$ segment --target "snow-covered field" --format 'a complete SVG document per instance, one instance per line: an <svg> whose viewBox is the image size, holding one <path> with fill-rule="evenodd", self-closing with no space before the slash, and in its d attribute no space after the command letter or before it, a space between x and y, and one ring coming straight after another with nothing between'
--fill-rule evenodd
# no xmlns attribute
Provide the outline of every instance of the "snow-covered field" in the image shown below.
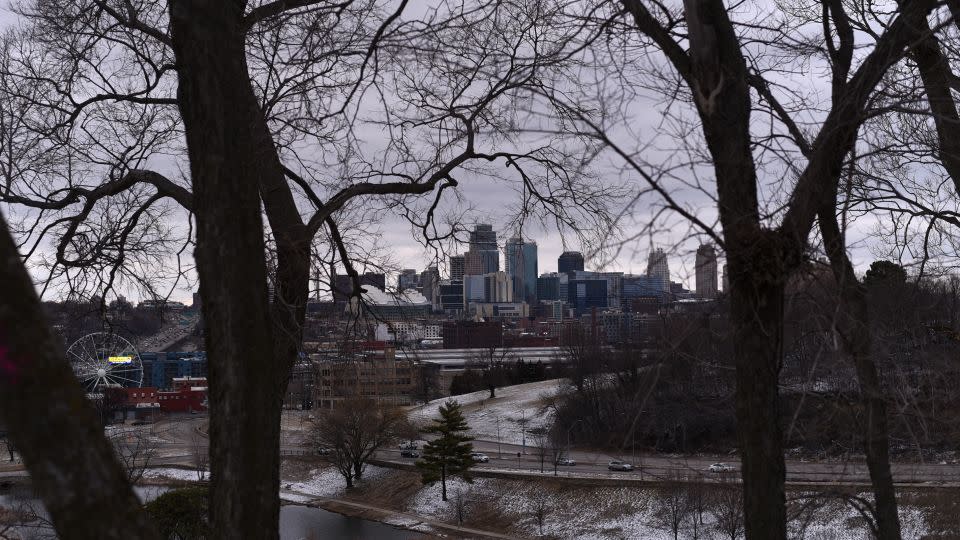
<svg viewBox="0 0 960 540"><path fill-rule="evenodd" d="M494 505L506 523L512 523L509 533L523 537L536 537L541 534L537 508L542 507L543 535L551 538L574 539L628 539L673 540L673 533L669 526L669 517L660 503L661 494L652 489L632 488L566 488L535 483L483 478L477 478L471 485L457 478L447 483L448 502L441 501L439 484L422 488L409 500L407 511L453 523L457 523L457 505L462 504L468 520L471 512L479 511L483 505ZM853 510L838 503L828 513L824 507L814 513L804 529L798 521L791 522L791 538L802 540L866 540L872 537ZM914 508L906 507L901 509L902 538L921 538L926 532L923 515ZM727 538L716 526L717 518L707 510L698 529L697 537L705 540ZM679 538L694 538L689 517L681 527ZM742 529L737 536L742 539ZM458 497L465 503L457 503Z"/></svg>
<svg viewBox="0 0 960 540"><path fill-rule="evenodd" d="M450 399L460 403L474 436L478 439L494 441L498 440L498 426L499 428L499 440L505 443L521 444L523 437L522 426L526 426L527 438L529 443L530 431L548 427L552 421L552 412L546 408L547 399L557 393L561 387L561 379L497 388L495 399L489 399L489 392L486 390L435 400L410 411L410 417L415 423L426 425L439 416L439 407Z"/></svg>

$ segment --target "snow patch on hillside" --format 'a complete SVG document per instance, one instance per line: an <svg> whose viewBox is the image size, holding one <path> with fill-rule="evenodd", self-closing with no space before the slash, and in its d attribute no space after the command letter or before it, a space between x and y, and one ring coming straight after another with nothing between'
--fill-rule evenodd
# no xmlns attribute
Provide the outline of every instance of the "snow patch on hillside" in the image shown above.
<svg viewBox="0 0 960 540"><path fill-rule="evenodd" d="M346 483L342 475L333 466L328 466L311 470L306 479L294 482L282 482L281 486L283 490L302 495L308 495L315 498L322 497L336 497L346 492ZM363 479L359 482L376 482L393 470L369 465L364 470Z"/></svg>
<svg viewBox="0 0 960 540"><path fill-rule="evenodd" d="M526 431L527 444L531 439L530 431L548 428L552 424L553 412L546 408L548 400L560 391L563 379L555 379L505 387L496 389L496 398L489 400L489 392L485 390L432 401L410 412L410 419L421 424L429 424L432 419L439 417L439 407L451 399L460 403L464 410L465 416L475 438L483 440L494 441L499 440L504 443L521 444Z"/></svg>

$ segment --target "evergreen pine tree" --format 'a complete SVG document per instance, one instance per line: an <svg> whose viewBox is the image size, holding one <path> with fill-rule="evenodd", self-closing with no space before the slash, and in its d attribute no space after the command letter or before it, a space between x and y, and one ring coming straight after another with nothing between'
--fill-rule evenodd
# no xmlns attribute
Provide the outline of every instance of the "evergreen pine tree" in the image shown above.
<svg viewBox="0 0 960 540"><path fill-rule="evenodd" d="M442 485L442 500L447 501L446 481L448 477L459 476L469 482L473 481L469 470L473 463L471 455L473 448L470 442L474 439L467 434L469 427L464 417L459 403L453 400L449 400L439 408L440 417L433 420L434 424L425 429L426 433L434 434L438 437L424 446L422 459L417 461L416 465L421 472L423 483L428 485L440 481Z"/></svg>

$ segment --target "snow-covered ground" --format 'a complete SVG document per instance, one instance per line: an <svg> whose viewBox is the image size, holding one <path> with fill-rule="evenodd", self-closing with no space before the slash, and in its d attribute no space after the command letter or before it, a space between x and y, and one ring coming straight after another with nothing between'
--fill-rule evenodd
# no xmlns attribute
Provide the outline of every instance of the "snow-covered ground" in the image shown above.
<svg viewBox="0 0 960 540"><path fill-rule="evenodd" d="M291 492L301 495L311 496L315 498L324 497L337 497L346 491L346 484L341 474L333 466L328 466L311 470L305 479L298 481L281 481L282 491ZM391 469L368 465L364 470L362 482L375 482L390 473Z"/></svg>
<svg viewBox="0 0 960 540"><path fill-rule="evenodd" d="M505 443L521 444L523 437L522 426L526 426L528 444L530 440L530 431L550 427L553 412L546 408L547 400L561 389L562 379L554 379L545 381L504 387L496 389L496 398L489 400L489 391L485 390L432 401L422 406L411 410L410 417L416 423L426 425L434 418L439 417L439 407L451 399L460 403L468 423L477 439L497 441L499 428L499 440Z"/></svg>
<svg viewBox="0 0 960 540"><path fill-rule="evenodd" d="M440 485L424 486L408 502L407 511L452 523L457 523L458 495L462 501L467 518L484 505L494 505L507 523L512 523L509 533L523 537L537 537L540 533L537 507L544 507L542 535L549 537L567 539L625 539L673 540L673 534L668 525L669 519L658 500L663 496L655 490L639 488L565 488L534 483L485 478L477 478L471 485L457 478L447 482L448 502L441 501ZM872 537L854 510L837 503L832 507L819 508L803 531L798 522L791 522L791 538L802 540L866 540ZM927 532L922 513L911 507L905 507L900 509L903 538L921 538ZM711 512L706 511L697 537L706 540L726 537L714 526L718 522ZM679 538L693 538L692 529L687 521L681 528Z"/></svg>
<svg viewBox="0 0 960 540"><path fill-rule="evenodd" d="M163 468L152 468L145 471L143 476L146 478L156 479L161 478L182 481L198 481L198 474L196 470L170 467ZM204 479L209 474L205 470L203 473Z"/></svg>

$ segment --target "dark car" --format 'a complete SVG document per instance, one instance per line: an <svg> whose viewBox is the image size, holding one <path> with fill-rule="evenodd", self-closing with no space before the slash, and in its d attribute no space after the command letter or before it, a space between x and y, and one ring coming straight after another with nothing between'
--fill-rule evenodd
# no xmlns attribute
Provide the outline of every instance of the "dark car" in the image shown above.
<svg viewBox="0 0 960 540"><path fill-rule="evenodd" d="M576 461L567 457L561 457L557 459L556 464L559 466L574 466L576 465Z"/></svg>
<svg viewBox="0 0 960 540"><path fill-rule="evenodd" d="M404 449L400 452L402 457L411 458L418 458L420 457L420 453L416 450L412 449Z"/></svg>

